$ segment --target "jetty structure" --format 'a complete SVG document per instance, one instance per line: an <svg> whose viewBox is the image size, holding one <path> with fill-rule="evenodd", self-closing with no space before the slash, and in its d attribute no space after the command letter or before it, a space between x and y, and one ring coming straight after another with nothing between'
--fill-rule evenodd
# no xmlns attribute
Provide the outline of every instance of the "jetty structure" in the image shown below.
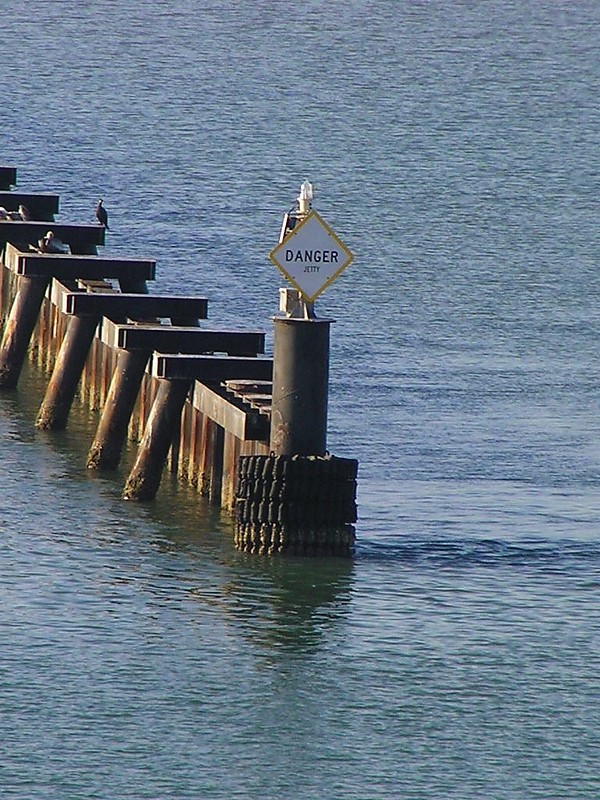
<svg viewBox="0 0 600 800"><path fill-rule="evenodd" d="M312 207L312 187L305 181L294 208L285 215L278 243L269 256L293 287L280 290L280 313L274 317L274 357L265 356L265 331L206 326L209 302L205 296L151 295L147 284L155 278L156 262L152 259L106 257L97 254L107 235L107 225L58 223L59 198L56 194L17 192L17 169L0 165L0 391L15 390L27 358L48 380L34 425L48 431L65 429L74 401L100 414L98 425L88 449L88 470L119 470L126 445L136 447L133 466L124 480L123 499L142 501L155 499L165 468L235 517L235 547L246 552L265 554L350 555L355 543L357 460L333 456L326 450L330 321L316 317L313 301L352 260L352 255Z"/></svg>

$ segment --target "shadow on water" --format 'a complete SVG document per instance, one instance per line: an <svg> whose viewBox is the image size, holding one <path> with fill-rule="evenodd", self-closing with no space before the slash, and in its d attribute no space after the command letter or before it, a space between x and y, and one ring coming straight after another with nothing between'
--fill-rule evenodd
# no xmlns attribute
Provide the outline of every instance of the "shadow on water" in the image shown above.
<svg viewBox="0 0 600 800"><path fill-rule="evenodd" d="M235 561L230 564L233 574L224 589L230 599L230 610L237 623L242 625L254 644L271 651L280 650L302 652L310 652L319 648L328 633L347 613L352 590L354 565L350 559L333 558L325 560L275 557L265 559L237 553Z"/></svg>
<svg viewBox="0 0 600 800"><path fill-rule="evenodd" d="M211 560L219 586L196 583L190 592L197 601L217 605L229 623L254 645L264 651L311 652L319 648L326 634L344 615L349 603L353 586L354 560L346 558L310 558L254 555L238 552L233 543L233 521L229 514L209 505L191 490L169 479L163 482L157 502L146 507L148 518L157 523L164 537L159 546L165 550L185 552L187 559Z"/></svg>
<svg viewBox="0 0 600 800"><path fill-rule="evenodd" d="M189 567L187 576L190 581L190 596L198 603L217 612L235 630L263 653L292 652L304 654L316 651L323 643L327 634L345 615L351 598L355 565L352 558L310 558L254 555L238 552L233 545L233 521L229 514L211 506L191 490L167 478L162 485L156 502L143 507L146 518L160 534L161 540L156 544L161 552L183 554Z"/></svg>
<svg viewBox="0 0 600 800"><path fill-rule="evenodd" d="M510 542L484 538L440 539L413 537L409 540L391 543L369 542L361 541L357 548L357 562L397 563L429 569L451 569L456 570L518 568L532 571L541 574L555 573L563 575L566 571L589 568L594 565L600 568L600 542L565 540L525 539Z"/></svg>
<svg viewBox="0 0 600 800"><path fill-rule="evenodd" d="M183 554L189 567L188 576L191 580L190 595L197 602L217 611L236 630L254 646L269 652L280 651L305 653L317 650L323 642L327 632L344 616L352 593L354 561L348 558L310 558L254 555L238 552L233 545L234 532L233 521L229 514L209 505L192 490L167 478L162 485L156 502L146 505L143 512L162 537L157 547L163 552Z"/></svg>

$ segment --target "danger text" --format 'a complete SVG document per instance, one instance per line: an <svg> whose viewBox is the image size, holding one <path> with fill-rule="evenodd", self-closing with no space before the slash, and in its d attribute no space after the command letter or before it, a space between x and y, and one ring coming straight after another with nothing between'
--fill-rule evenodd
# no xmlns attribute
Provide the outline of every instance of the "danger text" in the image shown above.
<svg viewBox="0 0 600 800"><path fill-rule="evenodd" d="M285 249L285 262L297 262L305 264L338 263L339 252L335 250L313 250L309 249L301 250L297 250Z"/></svg>

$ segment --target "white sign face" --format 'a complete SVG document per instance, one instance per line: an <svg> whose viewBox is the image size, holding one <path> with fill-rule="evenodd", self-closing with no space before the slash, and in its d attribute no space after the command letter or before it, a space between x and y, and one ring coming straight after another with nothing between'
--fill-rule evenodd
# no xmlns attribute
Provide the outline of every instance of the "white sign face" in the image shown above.
<svg viewBox="0 0 600 800"><path fill-rule="evenodd" d="M316 211L311 211L269 255L270 258L294 287L298 289L307 302L311 302L332 283L353 260L353 255Z"/></svg>

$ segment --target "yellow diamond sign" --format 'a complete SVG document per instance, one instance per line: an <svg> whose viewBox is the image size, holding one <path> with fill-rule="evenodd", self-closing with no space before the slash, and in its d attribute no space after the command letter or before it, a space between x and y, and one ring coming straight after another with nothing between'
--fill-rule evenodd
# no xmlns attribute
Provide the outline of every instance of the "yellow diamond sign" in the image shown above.
<svg viewBox="0 0 600 800"><path fill-rule="evenodd" d="M311 302L329 286L353 260L353 255L316 211L312 211L270 252L269 257L293 286L300 291L306 301Z"/></svg>

